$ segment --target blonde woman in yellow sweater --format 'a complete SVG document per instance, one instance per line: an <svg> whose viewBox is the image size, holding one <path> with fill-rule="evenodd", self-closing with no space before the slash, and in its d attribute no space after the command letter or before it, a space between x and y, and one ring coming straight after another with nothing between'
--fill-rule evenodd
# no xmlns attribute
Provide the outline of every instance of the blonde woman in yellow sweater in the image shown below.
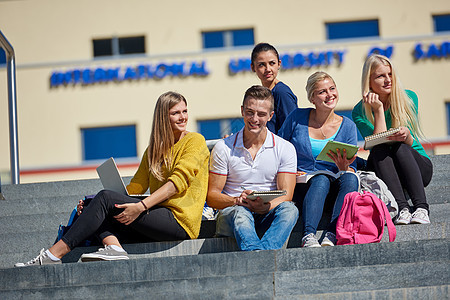
<svg viewBox="0 0 450 300"><path fill-rule="evenodd" d="M76 247L80 242L93 235L98 236L105 247L96 252L82 255L81 261L128 259L128 255L121 245L119 241L138 241L142 242L176 240L195 238L199 235L203 207L205 202L208 182L208 167L209 153L203 136L186 130L188 116L186 99L180 94L173 92L168 92L160 96L156 104L149 146L145 152L139 167L127 188L129 194L142 194L149 188L151 195L142 200L122 195L106 190L99 192L89 205L83 208L82 200L78 206L79 216L70 229L57 243L47 250L42 249L39 255L29 262L16 264L17 267L50 264L60 264L62 257Z"/></svg>

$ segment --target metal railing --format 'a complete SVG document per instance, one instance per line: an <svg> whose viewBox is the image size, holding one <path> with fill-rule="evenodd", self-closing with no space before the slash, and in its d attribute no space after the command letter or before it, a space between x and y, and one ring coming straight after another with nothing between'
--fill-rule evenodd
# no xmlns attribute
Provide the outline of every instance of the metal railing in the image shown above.
<svg viewBox="0 0 450 300"><path fill-rule="evenodd" d="M20 184L19 175L18 141L17 118L16 84L15 67L15 56L14 49L0 30L0 45L3 49L5 51L7 63L8 98L9 118L10 142L10 153L11 175L11 184Z"/></svg>

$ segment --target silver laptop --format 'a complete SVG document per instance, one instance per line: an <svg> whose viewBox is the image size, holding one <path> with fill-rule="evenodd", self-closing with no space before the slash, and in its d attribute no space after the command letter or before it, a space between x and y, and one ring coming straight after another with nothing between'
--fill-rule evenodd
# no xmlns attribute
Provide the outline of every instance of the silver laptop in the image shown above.
<svg viewBox="0 0 450 300"><path fill-rule="evenodd" d="M132 197L144 198L149 196L149 194L135 194L129 195L125 185L120 175L116 164L112 156L96 169L104 188L105 189L113 191L123 195L126 195Z"/></svg>

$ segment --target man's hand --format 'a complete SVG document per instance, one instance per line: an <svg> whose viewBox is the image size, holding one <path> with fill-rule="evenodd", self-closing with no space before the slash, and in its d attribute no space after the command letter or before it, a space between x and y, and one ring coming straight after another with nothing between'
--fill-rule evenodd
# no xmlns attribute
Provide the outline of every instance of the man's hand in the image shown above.
<svg viewBox="0 0 450 300"><path fill-rule="evenodd" d="M244 190L239 197L237 197L236 201L236 205L238 205L246 207L251 211L258 214L266 214L270 209L270 203L265 203L259 196L255 199L249 199L246 197L254 191L251 190Z"/></svg>

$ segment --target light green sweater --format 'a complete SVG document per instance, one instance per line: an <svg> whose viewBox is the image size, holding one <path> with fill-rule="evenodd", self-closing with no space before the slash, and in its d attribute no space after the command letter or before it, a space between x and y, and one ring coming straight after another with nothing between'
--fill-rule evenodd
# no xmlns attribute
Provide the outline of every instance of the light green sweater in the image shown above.
<svg viewBox="0 0 450 300"><path fill-rule="evenodd" d="M365 137L373 134L374 126L366 117L362 100L353 108L352 114L352 118L362 136ZM408 128L409 128L414 141L413 140L412 148L416 150L420 154L425 157L429 158L423 147L418 140L418 138L413 134L409 125L408 124ZM413 91L409 90L404 90L408 96L413 102L414 108L417 115L418 109L418 97ZM385 111L385 116L387 131L392 127L392 121L391 117L390 108Z"/></svg>

